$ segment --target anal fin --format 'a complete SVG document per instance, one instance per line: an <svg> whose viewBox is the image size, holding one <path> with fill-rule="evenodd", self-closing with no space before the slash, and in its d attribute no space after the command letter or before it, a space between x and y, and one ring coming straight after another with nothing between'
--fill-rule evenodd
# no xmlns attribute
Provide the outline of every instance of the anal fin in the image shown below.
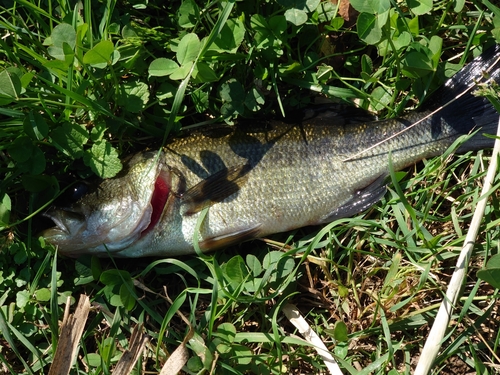
<svg viewBox="0 0 500 375"><path fill-rule="evenodd" d="M253 239L258 237L260 231L261 225L259 224L252 227L243 229L227 234L210 238L204 240L199 243L200 247L203 251L215 249L232 245L248 240Z"/></svg>
<svg viewBox="0 0 500 375"><path fill-rule="evenodd" d="M353 216L367 209L380 200L385 195L387 188L385 182L386 175L381 175L375 180L363 189L356 191L351 199L344 204L322 218L315 224L325 224L341 218Z"/></svg>

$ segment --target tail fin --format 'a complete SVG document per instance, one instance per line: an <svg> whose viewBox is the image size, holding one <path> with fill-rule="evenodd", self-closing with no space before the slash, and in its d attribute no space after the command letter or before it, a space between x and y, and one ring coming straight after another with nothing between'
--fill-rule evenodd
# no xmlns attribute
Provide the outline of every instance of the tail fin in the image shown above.
<svg viewBox="0 0 500 375"><path fill-rule="evenodd" d="M486 98L473 95L474 90L482 83L492 80L500 84L500 45L495 45L476 58L457 73L427 100L428 105L423 108L428 111L437 111L438 116L433 116L432 127L439 130L443 122L450 125L460 134L468 134L479 129L476 135L470 138L460 149L464 151L493 147L494 139L486 137L482 134L495 134L498 123L499 114Z"/></svg>

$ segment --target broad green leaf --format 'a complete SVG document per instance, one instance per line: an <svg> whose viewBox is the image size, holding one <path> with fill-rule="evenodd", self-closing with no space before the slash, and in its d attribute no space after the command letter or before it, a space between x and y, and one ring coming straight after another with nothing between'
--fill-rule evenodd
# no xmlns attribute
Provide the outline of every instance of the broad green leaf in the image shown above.
<svg viewBox="0 0 500 375"><path fill-rule="evenodd" d="M223 323L222 323L217 327L217 331L213 333L213 336L218 337L227 342L228 343L233 343L236 335L236 330L235 326L231 323L227 322Z"/></svg>
<svg viewBox="0 0 500 375"><path fill-rule="evenodd" d="M11 209L11 200L9 196L5 193L0 193L0 229L1 229L9 225Z"/></svg>
<svg viewBox="0 0 500 375"><path fill-rule="evenodd" d="M111 269L103 272L100 276L99 280L104 284L110 286L115 285L119 285L123 284L124 281L127 282L132 280L130 273L123 270Z"/></svg>
<svg viewBox="0 0 500 375"><path fill-rule="evenodd" d="M15 244L17 245L13 254L14 254L14 262L19 265L25 263L27 259L27 249L25 244L23 243L18 243L20 244Z"/></svg>
<svg viewBox="0 0 500 375"><path fill-rule="evenodd" d="M214 82L219 80L219 78L214 71L207 63L203 62L197 62L193 73L193 77L197 79L197 81L202 82Z"/></svg>
<svg viewBox="0 0 500 375"><path fill-rule="evenodd" d="M301 9L309 13L313 12L317 9L320 4L320 0L306 0L306 3L304 8Z"/></svg>
<svg viewBox="0 0 500 375"><path fill-rule="evenodd" d="M83 154L84 149L83 146L88 142L89 134L84 126L73 123L65 122L63 125L53 130L50 134L53 144L63 153L75 159L80 158Z"/></svg>
<svg viewBox="0 0 500 375"><path fill-rule="evenodd" d="M253 14L250 20L250 24L252 28L252 29L257 30L265 29L269 28L269 26L264 16L257 14Z"/></svg>
<svg viewBox="0 0 500 375"><path fill-rule="evenodd" d="M102 360L101 356L97 353L87 353L83 358L84 361L87 365L88 366L93 368L101 366L102 362Z"/></svg>
<svg viewBox="0 0 500 375"><path fill-rule="evenodd" d="M368 55L364 54L361 57L361 62L362 72L369 74L369 75L372 74L373 70L373 62L371 58Z"/></svg>
<svg viewBox="0 0 500 375"><path fill-rule="evenodd" d="M258 277L262 272L262 267L259 260L255 255L251 254L247 254L246 259L246 263L248 267L252 273L254 277Z"/></svg>
<svg viewBox="0 0 500 375"><path fill-rule="evenodd" d="M21 76L21 83L23 88L27 88L35 76L36 75L32 72L27 72Z"/></svg>
<svg viewBox="0 0 500 375"><path fill-rule="evenodd" d="M332 2L328 1L322 1L319 5L317 10L318 14L318 21L322 23L330 23L333 19L337 13L337 8Z"/></svg>
<svg viewBox="0 0 500 375"><path fill-rule="evenodd" d="M85 255L78 258L75 262L75 270L77 276L74 281L75 285L84 285L94 281L93 273L91 267L91 256Z"/></svg>
<svg viewBox="0 0 500 375"><path fill-rule="evenodd" d="M321 2L317 10L318 16L318 21L321 23L329 23L332 21L336 14L336 7L332 2L328 1L329 2Z"/></svg>
<svg viewBox="0 0 500 375"><path fill-rule="evenodd" d="M491 30L491 32L493 37L495 38L496 42L496 43L500 43L500 27L498 27Z"/></svg>
<svg viewBox="0 0 500 375"><path fill-rule="evenodd" d="M481 269L482 270L477 271L477 277L485 281L495 288L500 289L500 254L494 254L487 262L485 268Z"/></svg>
<svg viewBox="0 0 500 375"><path fill-rule="evenodd" d="M194 27L199 20L200 11L198 5L192 0L184 0L178 10L177 15L178 23L180 27L185 28L190 28Z"/></svg>
<svg viewBox="0 0 500 375"><path fill-rule="evenodd" d="M120 24L115 22L114 22L110 24L109 25L107 30L109 34L120 35Z"/></svg>
<svg viewBox="0 0 500 375"><path fill-rule="evenodd" d="M230 79L228 82L224 83L221 87L220 96L223 101L230 102L235 101L243 103L246 94L244 89L240 82L234 79Z"/></svg>
<svg viewBox="0 0 500 375"><path fill-rule="evenodd" d="M253 352L247 347L243 345L233 343L231 346L232 350L233 351L236 358L238 358L238 363L241 367L241 365L245 366L249 365L252 361L253 357Z"/></svg>
<svg viewBox="0 0 500 375"><path fill-rule="evenodd" d="M216 346L217 353L218 352L223 355L223 356L228 354L231 350L231 345L230 345L226 343L221 343Z"/></svg>
<svg viewBox="0 0 500 375"><path fill-rule="evenodd" d="M379 13L377 16L377 24L380 29L382 29L383 26L386 25L389 19L390 14L390 10L387 10L387 11Z"/></svg>
<svg viewBox="0 0 500 375"><path fill-rule="evenodd" d="M76 37L77 35L74 27L66 23L61 23L55 27L52 31L50 38L51 44L55 47L62 49L65 42L70 46L71 50L74 50L76 43Z"/></svg>
<svg viewBox="0 0 500 375"><path fill-rule="evenodd" d="M433 8L433 0L408 0L407 3L409 7L412 11L414 13L417 15L422 15L430 12Z"/></svg>
<svg viewBox="0 0 500 375"><path fill-rule="evenodd" d="M29 301L29 295L28 291L23 290L16 293L16 304L19 309L23 309L27 304Z"/></svg>
<svg viewBox="0 0 500 375"><path fill-rule="evenodd" d="M292 272L295 265L295 263L292 258L288 257L284 257L282 252L276 251L272 251L265 255L262 265L265 270L274 269L272 274L271 281L277 281L281 280L291 272Z"/></svg>
<svg viewBox="0 0 500 375"><path fill-rule="evenodd" d="M147 84L141 81L127 82L119 86L119 90L116 96L116 100L118 104L125 110L129 112L134 113L140 112L149 101L149 88Z"/></svg>
<svg viewBox="0 0 500 375"><path fill-rule="evenodd" d="M121 53L116 49L114 49L111 55L111 65L115 65L119 60L120 62L121 57Z"/></svg>
<svg viewBox="0 0 500 375"><path fill-rule="evenodd" d="M345 20L341 17L336 17L331 20L330 25L331 29L335 30L333 31L338 31L344 24Z"/></svg>
<svg viewBox="0 0 500 375"><path fill-rule="evenodd" d="M132 282L130 279L130 282L125 283L120 286L119 295L120 295L120 299L125 309L130 310L128 311L132 310L136 303L135 297L134 296L130 291L130 289L134 291L134 287Z"/></svg>
<svg viewBox="0 0 500 375"><path fill-rule="evenodd" d="M122 36L124 39L133 38L137 38L139 37L133 26L134 25L128 24L124 26L122 30Z"/></svg>
<svg viewBox="0 0 500 375"><path fill-rule="evenodd" d="M465 0L453 0L454 6L454 11L458 13L459 12L461 12L465 4Z"/></svg>
<svg viewBox="0 0 500 375"><path fill-rule="evenodd" d="M316 77L319 83L326 83L331 79L332 75L333 67L326 65L321 65L317 68Z"/></svg>
<svg viewBox="0 0 500 375"><path fill-rule="evenodd" d="M19 324L19 330L25 337L29 337L33 335L34 333L38 332L38 327L33 324L34 323L23 322ZM28 310L32 307L28 305L27 310Z"/></svg>
<svg viewBox="0 0 500 375"><path fill-rule="evenodd" d="M239 283L243 282L248 273L245 266L243 258L240 256L235 256L229 260L226 264L225 270L226 274L230 280L234 282Z"/></svg>
<svg viewBox="0 0 500 375"><path fill-rule="evenodd" d="M435 35L431 37L431 38L428 45L429 50L432 52L431 61L432 59L434 69L436 69L437 68L439 63L442 50L443 40L442 38L436 35Z"/></svg>
<svg viewBox="0 0 500 375"><path fill-rule="evenodd" d="M315 11L318 6L320 2L320 0L278 0L277 2L284 7L287 8L291 9L291 8L299 10L310 13L311 12Z"/></svg>
<svg viewBox="0 0 500 375"><path fill-rule="evenodd" d="M11 99L17 99L20 94L21 94L22 86L20 78L13 72L8 69L5 69L0 72L0 105L5 105L10 103L14 100Z"/></svg>
<svg viewBox="0 0 500 375"><path fill-rule="evenodd" d="M197 90L191 94L191 99L192 99L198 113L201 113L205 111L209 108L209 94L207 91L201 90Z"/></svg>
<svg viewBox="0 0 500 375"><path fill-rule="evenodd" d="M40 141L44 139L48 134L49 129L47 124L42 116L37 112L31 110L26 116L23 122L23 128L25 132L32 140L36 141Z"/></svg>
<svg viewBox="0 0 500 375"><path fill-rule="evenodd" d="M11 158L17 162L24 162L28 160L32 156L34 148L35 148L30 138L26 136L22 136L16 139L15 139L13 143L8 148Z"/></svg>
<svg viewBox="0 0 500 375"><path fill-rule="evenodd" d="M28 160L22 163L18 163L18 168L26 173L36 175L41 173L45 170L46 164L46 160L45 155L37 146L32 146L31 153Z"/></svg>
<svg viewBox="0 0 500 375"><path fill-rule="evenodd" d="M377 86L372 92L370 96L372 100L372 106L375 111L379 111L381 110L390 103L392 96L390 92L388 92L386 88L382 86Z"/></svg>
<svg viewBox="0 0 500 375"><path fill-rule="evenodd" d="M247 94L245 98L245 106L254 112L258 111L260 108L265 102L265 98L254 86Z"/></svg>
<svg viewBox="0 0 500 375"><path fill-rule="evenodd" d="M61 47L55 46L50 46L48 49L48 53L53 57L59 61L60 61L64 62L64 66L67 68L68 67L73 63L74 55L73 49L71 47L68 43L64 42Z"/></svg>
<svg viewBox="0 0 500 375"><path fill-rule="evenodd" d="M99 122L94 125L94 126L91 131L90 136L91 141L95 143L103 138L104 134L108 128L105 122Z"/></svg>
<svg viewBox="0 0 500 375"><path fill-rule="evenodd" d="M411 34L406 31L403 31L398 37L393 40L394 46L396 47L396 51L397 51L408 46L411 42L412 39Z"/></svg>
<svg viewBox="0 0 500 375"><path fill-rule="evenodd" d="M279 16L274 16L269 19L269 25L270 29L274 32L276 36L281 36L281 34L285 32L287 28L287 21L285 16L277 15Z"/></svg>
<svg viewBox="0 0 500 375"><path fill-rule="evenodd" d="M35 296L36 300L40 302L45 302L50 301L51 297L51 293L50 289L46 288L41 288L37 290L36 289Z"/></svg>
<svg viewBox="0 0 500 375"><path fill-rule="evenodd" d="M112 62L111 58L114 51L114 46L112 42L108 40L105 40L100 42L96 45L83 56L83 63L90 65L96 68L104 68Z"/></svg>
<svg viewBox="0 0 500 375"><path fill-rule="evenodd" d="M186 366L187 368L191 373L200 373L204 368L203 364L200 358L201 357L195 356L188 359Z"/></svg>
<svg viewBox="0 0 500 375"><path fill-rule="evenodd" d="M210 350L206 346L203 339L199 334L195 333L193 337L189 341L192 350L202 359L204 369L208 369L212 366L213 356Z"/></svg>
<svg viewBox="0 0 500 375"><path fill-rule="evenodd" d="M112 291L112 292L105 293L105 295L111 305L117 307L123 307L123 306L119 292L119 287L117 287L117 292ZM109 287L105 287L104 289L109 289Z"/></svg>
<svg viewBox="0 0 500 375"><path fill-rule="evenodd" d="M191 61L181 66L174 71L169 77L172 80L182 80L186 78L190 71L193 66L194 62Z"/></svg>
<svg viewBox="0 0 500 375"><path fill-rule="evenodd" d="M361 13L368 13L373 15L378 14L385 12L390 9L390 0L351 0L350 3L352 7Z"/></svg>
<svg viewBox="0 0 500 375"><path fill-rule="evenodd" d="M229 19L223 27L220 33L219 33L210 47L210 51L211 50L217 51L221 53L225 52L230 53L235 53L242 42L244 38L245 32L245 28L243 22L239 19Z"/></svg>
<svg viewBox="0 0 500 375"><path fill-rule="evenodd" d="M179 43L178 48L176 54L177 60L180 65L183 65L189 63L194 62L198 55L201 49L201 43L197 35L193 33L189 33L184 36Z"/></svg>
<svg viewBox="0 0 500 375"><path fill-rule="evenodd" d="M377 20L377 16L367 13L360 13L358 17L357 24L357 29L359 37L368 44L375 44L379 42L382 36L382 31L379 25Z"/></svg>
<svg viewBox="0 0 500 375"><path fill-rule="evenodd" d="M343 342L347 342L348 338L348 332L346 324L342 321L337 321L334 326L333 335L334 339L338 341Z"/></svg>
<svg viewBox="0 0 500 375"><path fill-rule="evenodd" d="M92 256L91 261L91 267L93 276L95 280L98 280L99 279L101 274L102 274L102 267L99 258L95 256Z"/></svg>
<svg viewBox="0 0 500 375"><path fill-rule="evenodd" d="M308 17L306 12L303 11L298 9L292 8L294 9L287 9L285 12L285 17L287 21L297 26L299 26L307 22Z"/></svg>
<svg viewBox="0 0 500 375"><path fill-rule="evenodd" d="M110 143L105 140L100 140L94 144L90 150L85 151L83 159L86 165L88 165L96 175L102 178L109 178L113 177L123 168L120 160L118 157L118 153L114 147Z"/></svg>
<svg viewBox="0 0 500 375"><path fill-rule="evenodd" d="M149 76L156 76L160 77L163 76L167 76L173 73L179 66L176 62L170 59L166 58L158 58L153 60L150 65L148 69Z"/></svg>
<svg viewBox="0 0 500 375"><path fill-rule="evenodd" d="M246 94L244 89L240 82L239 82L234 79L232 79L227 82L221 85L220 95L222 100L224 103L221 109L221 113L225 116L230 117L235 114L242 114L244 111L244 103Z"/></svg>
<svg viewBox="0 0 500 375"><path fill-rule="evenodd" d="M74 63L74 57L75 55L72 48L71 47L68 43L63 43L63 47L64 59L65 63L69 66Z"/></svg>
<svg viewBox="0 0 500 375"><path fill-rule="evenodd" d="M420 78L434 71L433 63L430 57L426 54L422 52L418 51L411 51L405 55L402 61L403 66L402 69L403 74L411 78Z"/></svg>
<svg viewBox="0 0 500 375"><path fill-rule="evenodd" d="M257 49L269 47L271 43L271 41L274 37L270 31L272 30L269 25L267 21L263 16L257 14L253 14L250 20L251 27L255 32L253 36L255 45ZM284 16L282 18L285 24L285 30L287 21Z"/></svg>

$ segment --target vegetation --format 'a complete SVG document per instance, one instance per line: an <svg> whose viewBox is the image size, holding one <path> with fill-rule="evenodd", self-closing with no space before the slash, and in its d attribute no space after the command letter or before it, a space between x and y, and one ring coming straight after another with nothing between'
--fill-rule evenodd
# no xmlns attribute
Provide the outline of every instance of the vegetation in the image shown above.
<svg viewBox="0 0 500 375"><path fill-rule="evenodd" d="M168 356L189 337L186 373L320 373L326 366L282 315L283 305L294 302L336 358L345 373L407 374L413 369L453 269L478 197L488 151L455 156L449 153L393 175L393 183L383 201L364 215L335 222L323 228L307 228L247 243L203 257L127 260L84 257L75 260L61 257L37 233L48 225L41 214L53 203L63 204L81 193L78 181L94 177L111 178L121 170L121 159L144 148L159 148L168 136L184 128L263 117L281 117L326 99L352 103L388 118L419 107L426 97L474 56L500 40L500 8L486 0L408 0L403 2L350 0L359 15L329 1L312 0L220 1L176 1L136 0L124 1L10 0L0 10L0 180L0 373L15 374L47 373L56 351L65 303L87 293L93 304L71 373L110 374L128 344L133 329L137 324L152 338L132 373L159 372ZM475 275L490 255L498 253L500 234L500 206L497 195L491 195L463 293L434 369L435 373L495 373L500 363L498 356L498 291ZM494 283L500 263L494 259L482 277Z"/></svg>

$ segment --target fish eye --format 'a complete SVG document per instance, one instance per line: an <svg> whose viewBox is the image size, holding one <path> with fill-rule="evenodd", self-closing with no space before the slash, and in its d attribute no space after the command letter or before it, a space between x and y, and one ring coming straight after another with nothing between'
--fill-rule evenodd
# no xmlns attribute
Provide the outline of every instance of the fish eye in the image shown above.
<svg viewBox="0 0 500 375"><path fill-rule="evenodd" d="M77 182L70 190L70 197L69 199L73 202L75 202L82 198L88 191L89 188L88 185L82 182Z"/></svg>

